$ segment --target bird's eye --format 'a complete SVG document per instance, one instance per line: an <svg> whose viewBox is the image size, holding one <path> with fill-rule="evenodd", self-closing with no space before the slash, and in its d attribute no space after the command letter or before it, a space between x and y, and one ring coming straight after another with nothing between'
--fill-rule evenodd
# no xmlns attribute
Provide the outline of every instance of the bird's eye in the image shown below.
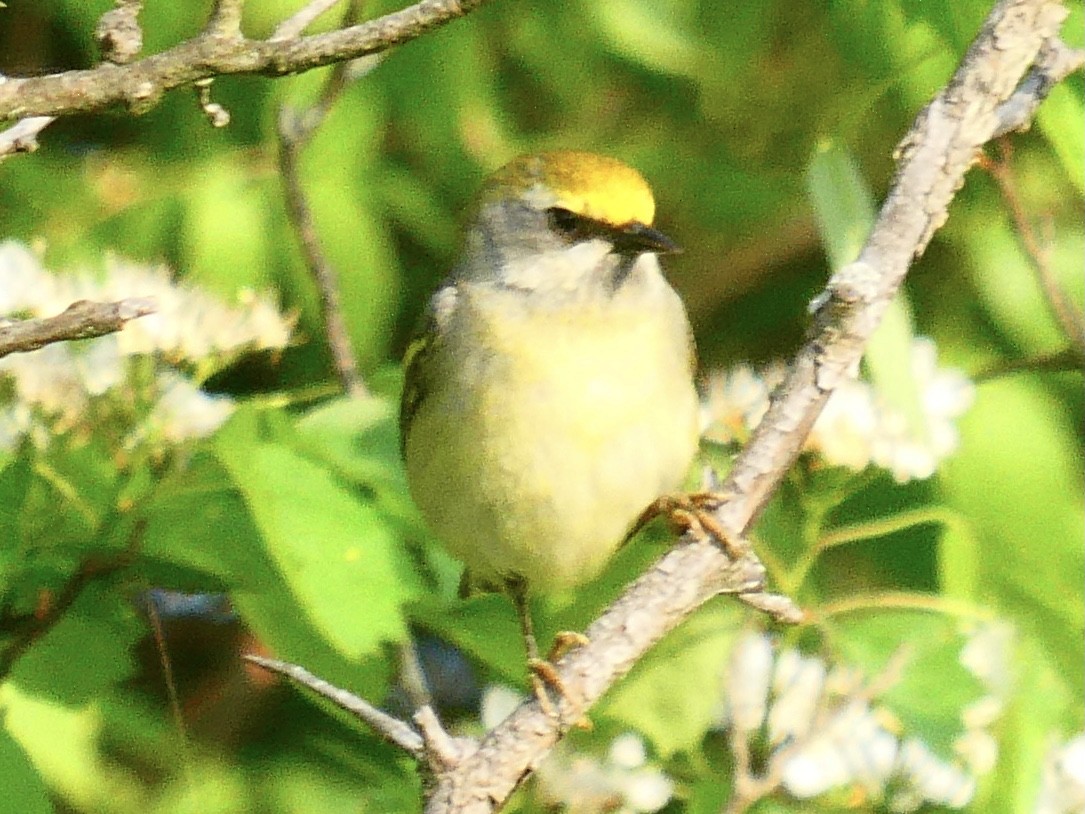
<svg viewBox="0 0 1085 814"><path fill-rule="evenodd" d="M584 220L581 216L567 209L559 207L551 207L547 212L550 227L554 232L571 241L582 239L585 235Z"/></svg>

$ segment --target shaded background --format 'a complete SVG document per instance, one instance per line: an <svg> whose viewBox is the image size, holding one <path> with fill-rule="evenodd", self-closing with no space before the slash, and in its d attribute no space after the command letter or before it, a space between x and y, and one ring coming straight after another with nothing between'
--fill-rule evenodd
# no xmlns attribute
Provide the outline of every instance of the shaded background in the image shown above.
<svg viewBox="0 0 1085 814"><path fill-rule="evenodd" d="M498 0L478 12L394 51L375 70L347 90L303 157L302 176L327 253L340 274L348 329L368 379L394 382L396 366L427 296L455 259L461 214L483 175L520 152L561 147L609 153L639 168L657 190L658 225L686 248L666 268L689 307L705 369L788 356L802 338L809 302L829 273L808 191L808 166L828 146L849 154L877 200L892 178L892 150L923 104L944 84L989 9L987 2L839 1L817 4L608 0L538 4ZM311 102L325 74L321 69L290 78L228 77L214 82L212 97L232 113L227 129L211 129L190 90L175 91L138 119L122 112L65 118L45 131L40 152L0 163L0 237L43 243L49 268L97 267L104 252L167 265L179 276L231 296L238 287L274 288L285 308L299 311L299 342L277 360L251 360L215 378L213 388L237 394L318 387L333 379L311 284L285 214L276 161L275 120L279 105ZM962 450L933 481L900 488L883 478L842 509L844 520L937 502L971 519L967 540L925 525L825 558L815 584L817 601L890 587L943 592L950 562L968 572L954 587L1015 622L1062 692L1082 687L1082 389L1080 372L1017 373L980 384L975 406L962 422ZM316 718L309 702L283 694L272 710L225 680L213 692L250 699L233 706L185 684L186 663L198 678L200 655L217 634L177 625L178 669L198 733L200 703L212 704L207 742L201 787L222 789L222 810L318 811L365 796L374 810L394 810L413 794L409 772L372 742L359 754L353 727ZM975 169L906 287L918 332L935 337L942 361L973 373L1065 347L1018 243L994 183ZM1083 81L1079 73L1054 90L1029 133L1013 137L1012 164L1026 210L1045 224L1053 267L1079 307L1082 300ZM0 12L0 73L36 74L95 64L92 31L108 1L12 0ZM146 709L119 713L114 745L133 785L154 785L171 774L166 723L153 740L162 762L139 765L138 731L161 711L162 686L150 651L132 681L147 693ZM142 14L146 54L163 49L199 31L210 4L149 3ZM244 26L248 36L265 37L296 3L249 3ZM1080 728L1081 711L1059 706L1050 723ZM1083 12L1076 2L1065 37L1080 46ZM183 792L173 789L155 810L186 811ZM273 789L256 790L271 765L288 768ZM399 765L400 791L386 791L387 766ZM430 608L411 617L422 628L439 627ZM242 632L223 633L228 662ZM368 17L397 8L384 1L365 8Z"/></svg>

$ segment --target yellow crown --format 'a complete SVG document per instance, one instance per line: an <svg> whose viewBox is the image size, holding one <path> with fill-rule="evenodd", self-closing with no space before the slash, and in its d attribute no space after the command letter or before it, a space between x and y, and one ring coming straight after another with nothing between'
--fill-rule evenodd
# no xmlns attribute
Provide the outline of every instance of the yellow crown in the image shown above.
<svg viewBox="0 0 1085 814"><path fill-rule="evenodd" d="M557 206L613 226L622 226L635 221L648 226L653 222L655 205L652 193L646 181L636 170L613 158L581 151L556 151L517 157L494 173L487 181L480 194L483 203L515 197L524 198L540 209Z"/></svg>

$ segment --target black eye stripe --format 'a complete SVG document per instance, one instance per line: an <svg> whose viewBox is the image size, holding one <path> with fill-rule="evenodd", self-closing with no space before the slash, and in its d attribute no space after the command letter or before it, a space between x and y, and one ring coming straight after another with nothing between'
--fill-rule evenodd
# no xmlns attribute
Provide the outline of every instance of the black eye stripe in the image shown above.
<svg viewBox="0 0 1085 814"><path fill-rule="evenodd" d="M594 236L598 231L598 227L591 219L561 207L552 207L547 210L548 219L551 230L571 241L578 241Z"/></svg>

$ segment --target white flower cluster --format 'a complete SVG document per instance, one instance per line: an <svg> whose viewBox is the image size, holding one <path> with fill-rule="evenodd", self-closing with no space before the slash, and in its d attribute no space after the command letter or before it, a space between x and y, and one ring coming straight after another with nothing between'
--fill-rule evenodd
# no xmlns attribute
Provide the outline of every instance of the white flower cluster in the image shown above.
<svg viewBox="0 0 1085 814"><path fill-rule="evenodd" d="M957 449L958 437L954 421L970 407L974 397L974 384L958 370L938 368L936 347L931 340L920 337L913 341L910 372L920 393L920 420L909 419L904 410L890 402L869 383L854 379L843 381L828 400L803 448L821 455L829 463L859 471L871 464L889 470L898 482L931 477L940 461ZM721 443L744 440L764 417L772 390L783 380L784 368L776 363L758 371L745 364L710 377L702 407L702 420L706 437Z"/></svg>
<svg viewBox="0 0 1085 814"><path fill-rule="evenodd" d="M11 240L0 244L0 316L46 317L58 314L78 300L115 301L130 298L148 298L154 301L155 313L128 323L117 335L119 352L123 356L158 353L175 363L199 363L211 356L257 350L285 348L289 341L293 322L282 315L271 300L243 290L235 307L195 287L174 281L165 266L151 267L107 256L104 275L81 274L57 275L44 269L39 258L26 247Z"/></svg>
<svg viewBox="0 0 1085 814"><path fill-rule="evenodd" d="M168 444L207 436L216 430L234 410L232 400L200 391L196 377L204 377L247 351L284 348L289 341L292 321L281 314L269 299L246 292L237 306L229 306L201 290L174 282L165 268L152 268L110 258L102 275L56 275L44 269L38 257L25 246L11 241L0 243L0 317L32 318L54 316L78 300L115 301L136 297L152 298L156 313L130 321L120 332L89 340L48 345L36 351L12 354L0 360L0 450L11 449L27 435L39 446L46 446L51 438L82 427L90 431L112 410L131 416L136 401L149 405L139 423L122 442L128 447L148 437Z"/></svg>
<svg viewBox="0 0 1085 814"><path fill-rule="evenodd" d="M1085 811L1085 732L1075 736L1064 744L1053 746L1049 752L1042 771L1041 786L1033 814L1080 814Z"/></svg>
<svg viewBox="0 0 1085 814"><path fill-rule="evenodd" d="M674 791L674 782L657 767L649 765L644 744L640 737L632 733L625 733L613 739L605 757L571 753L564 743L556 748L536 770L536 793L545 807L559 807L570 814L650 814L663 808L670 800ZM490 686L483 693L481 715L483 725L488 729L497 725L524 699L508 687Z"/></svg>
<svg viewBox="0 0 1085 814"><path fill-rule="evenodd" d="M754 743L767 743L770 753L760 778L747 778L767 792L780 787L797 799L808 799L836 789L855 788L872 798L884 799L890 811L911 812L928 803L954 808L964 807L975 794L976 776L991 769L996 754L987 749L974 752L976 727L968 727L957 745L958 760L951 763L935 755L921 739L896 735L897 726L888 712L873 705L870 690L856 669L830 668L821 660L790 649L774 655L774 642L763 633L745 633L734 645L726 678L726 707L721 725L729 729L733 745L748 750ZM1006 661L999 668L985 659L985 669L1007 676Z"/></svg>
<svg viewBox="0 0 1085 814"><path fill-rule="evenodd" d="M966 731L955 742L956 752L979 774L984 774L994 769L998 756L998 743L991 731L1002 716L1010 699L1012 687L1012 674L1008 666L1014 662L1015 632L1012 626L1005 622L984 622L968 633L969 637L959 656L960 663L985 687L986 693L962 711L961 718Z"/></svg>

